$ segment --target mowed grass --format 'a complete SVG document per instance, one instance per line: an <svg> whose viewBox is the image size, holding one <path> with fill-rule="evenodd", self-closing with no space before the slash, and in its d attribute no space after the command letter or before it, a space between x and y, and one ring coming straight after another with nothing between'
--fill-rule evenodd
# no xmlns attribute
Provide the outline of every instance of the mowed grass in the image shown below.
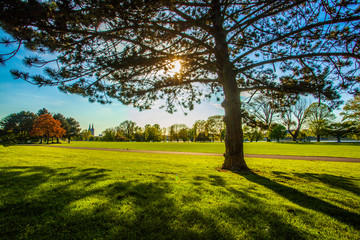
<svg viewBox="0 0 360 240"><path fill-rule="evenodd" d="M217 170L222 163L222 157L153 154L78 150L31 146L0 147L0 227L1 239L360 239L360 163L323 162L267 159L246 159L253 172L239 173Z"/></svg>
<svg viewBox="0 0 360 240"><path fill-rule="evenodd" d="M337 157L356 158L360 158L360 143L296 143L286 142L282 143L268 142L264 142L252 143L248 142L244 144L244 148L245 154L257 154L280 155L307 156L324 156ZM103 148L107 148L139 150L173 151L188 152L220 153L224 153L225 149L224 143L218 142L211 143L173 142L152 142L148 143L144 142L98 142L76 141L78 142L67 143L63 143L62 146L86 147Z"/></svg>

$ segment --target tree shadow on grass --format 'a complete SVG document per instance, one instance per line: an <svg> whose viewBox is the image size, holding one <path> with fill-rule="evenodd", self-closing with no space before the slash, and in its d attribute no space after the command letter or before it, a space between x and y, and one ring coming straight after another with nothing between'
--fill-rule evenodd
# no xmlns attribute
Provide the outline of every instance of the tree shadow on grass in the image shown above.
<svg viewBox="0 0 360 240"><path fill-rule="evenodd" d="M353 179L347 177L337 176L327 174L307 173L294 173L294 175L300 178L304 178L309 180L312 181L319 181L333 188L335 188L345 190L355 194L360 197L360 188L356 185L354 184Z"/></svg>
<svg viewBox="0 0 360 240"><path fill-rule="evenodd" d="M115 181L109 182L110 176L107 169L50 168L46 167L9 167L0 169L0 231L3 239L133 239L232 239L222 230L209 227L214 220L192 208L188 210L179 210L175 198L168 196L172 194L172 189L166 181L162 181L156 178L152 181L141 182L132 180Z"/></svg>
<svg viewBox="0 0 360 240"><path fill-rule="evenodd" d="M127 239L233 239L226 235L224 231L211 227L214 223L213 219L200 212L193 208L185 210L180 208L176 199L168 196L172 191L171 186L166 182L160 181L147 183L135 181L118 182L109 186L108 197L112 199L112 206L123 207L132 206L132 213L124 212L121 216L121 220L128 219L119 226L114 227L113 231L120 235L126 232L132 233Z"/></svg>
<svg viewBox="0 0 360 240"><path fill-rule="evenodd" d="M52 168L44 167L9 167L0 169L0 230L2 239L218 239L310 239L315 237L298 229L272 209L255 194L247 190L240 191L228 185L224 178L218 175L200 176L193 178L198 181L200 185L188 185L194 188L189 191L186 185L182 186L155 176L153 178L147 177L143 181L122 179L117 181L107 169ZM251 181L275 190L301 206L308 206L311 199L305 198L306 203L300 204L289 196L291 192L287 187L280 185L257 175L252 174L245 176ZM224 199L217 199L211 195L220 192L227 193L217 195L221 198L232 198L219 205ZM215 203L206 204L206 197ZM316 204L324 204L319 199ZM188 193L192 198L185 198ZM329 211L326 207L323 211Z"/></svg>
<svg viewBox="0 0 360 240"><path fill-rule="evenodd" d="M360 142L339 142L341 143L335 142L316 142L312 141L314 142L281 142L281 144L286 145L284 144L291 145L322 145L326 146L327 145L331 146L333 145L350 146L360 146Z"/></svg>
<svg viewBox="0 0 360 240"><path fill-rule="evenodd" d="M227 188L238 200L231 205L225 205L220 208L221 211L227 214L229 218L236 219L242 225L248 227L248 231L245 232L243 239L287 239L285 240L294 239L298 240L305 239L313 239L317 237L302 229L300 229L293 225L278 212L259 198L255 197L250 193L238 190L230 187L231 188ZM286 214L294 216L291 212Z"/></svg>
<svg viewBox="0 0 360 240"><path fill-rule="evenodd" d="M218 175L208 175L208 178L204 177L196 176L192 179L197 180L193 184L199 192L199 198L193 197L193 193L189 193L189 199L201 199L208 185L216 186L216 193L221 193L221 197L226 198L231 198L231 201L226 201L220 205L216 205L217 207L208 211L215 213L217 217L216 219L212 219L212 223L208 226L215 228L219 228L219 226L225 226L236 229L237 235L233 233L227 233L234 239L295 239L299 240L304 239L312 239L316 238L314 235L293 225L284 216L283 212L281 216L278 209L273 209L270 205L265 202L263 197L253 186L240 190L236 189L234 185L229 186L224 178ZM293 217L293 213L286 212L286 209L282 209L289 218ZM222 198L217 200L221 202Z"/></svg>
<svg viewBox="0 0 360 240"><path fill-rule="evenodd" d="M358 230L360 229L360 215L355 213L350 212L346 210L332 204L317 198L309 196L306 194L295 189L270 180L253 172L244 172L239 174L245 178L250 181L263 186L269 189L290 201L296 204L305 208L310 209L322 213L340 221L353 227Z"/></svg>
<svg viewBox="0 0 360 240"><path fill-rule="evenodd" d="M218 186L224 186L226 185L226 181L221 177L216 175L209 175L210 183L211 185Z"/></svg>

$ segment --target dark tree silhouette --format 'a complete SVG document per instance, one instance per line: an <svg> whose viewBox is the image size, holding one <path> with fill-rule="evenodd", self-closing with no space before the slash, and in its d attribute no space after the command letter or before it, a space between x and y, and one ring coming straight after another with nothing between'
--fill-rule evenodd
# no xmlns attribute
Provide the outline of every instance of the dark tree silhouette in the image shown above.
<svg viewBox="0 0 360 240"><path fill-rule="evenodd" d="M268 136L271 139L276 139L278 143L280 140L281 139L285 138L286 134L286 127L282 125L277 123L274 123L269 127Z"/></svg>
<svg viewBox="0 0 360 240"><path fill-rule="evenodd" d="M32 129L34 121L36 120L37 116L37 115L31 112L27 111L22 111L18 113L13 113L7 116L0 121L0 129L2 129L3 130L1 135L6 135L13 134L14 138L13 144L14 143L18 142L22 142L24 143L30 140L30 133Z"/></svg>
<svg viewBox="0 0 360 240"><path fill-rule="evenodd" d="M2 63L14 56L21 45L25 45L28 49L43 53L50 52L55 53L56 59L42 59L38 56L25 58L26 65L43 67L48 63L54 63L54 68L46 67L44 75L32 75L15 70L11 71L15 78L20 78L40 86L58 86L62 91L88 96L91 101L108 102L113 98L142 109L147 109L158 99L165 99L164 107L171 113L178 107L191 109L204 98L223 97L222 105L225 111L226 136L225 140L226 150L223 168L235 170L247 170L243 151L242 114L240 96L241 92L256 91L260 92L273 91L312 94L318 98L334 100L339 97L337 91L341 88L351 91L358 91L359 51L359 5L356 1L344 0L253 0L166 1L158 0L107 1L87 0L82 1L70 0L38 1L4 0L0 2L1 27L13 37L2 40L4 44L18 44L8 53L1 56ZM180 72L174 72L171 67L181 63Z"/></svg>
<svg viewBox="0 0 360 240"><path fill-rule="evenodd" d="M54 114L53 117L56 120L60 121L61 125L61 129L62 127L66 132L67 133L70 131L70 127L69 123L68 123L66 118L60 113L56 113L58 114ZM57 137L57 143L59 143L59 137Z"/></svg>
<svg viewBox="0 0 360 240"><path fill-rule="evenodd" d="M314 102L305 110L307 115L309 128L312 133L317 136L317 142L320 142L320 139L321 135L326 135L328 126L330 125L332 121L336 118L330 107L323 103L318 103Z"/></svg>
<svg viewBox="0 0 360 240"><path fill-rule="evenodd" d="M65 136L68 138L68 143L70 143L71 139L71 137L74 137L79 135L81 130L79 122L74 119L75 118L70 117L66 118L66 120L68 125L68 129L67 127Z"/></svg>
<svg viewBox="0 0 360 240"><path fill-rule="evenodd" d="M355 134L356 134L356 128L348 122L341 123L337 122L338 123L332 123L327 127L326 132L327 135L336 137L338 143L341 142L341 138L342 138L348 135Z"/></svg>
<svg viewBox="0 0 360 240"><path fill-rule="evenodd" d="M298 136L299 136L302 125L306 122L308 116L306 111L308 107L308 105L305 99L297 99L297 101L292 105L288 104L290 105L283 107L281 115L282 120L292 138L292 141L297 141Z"/></svg>

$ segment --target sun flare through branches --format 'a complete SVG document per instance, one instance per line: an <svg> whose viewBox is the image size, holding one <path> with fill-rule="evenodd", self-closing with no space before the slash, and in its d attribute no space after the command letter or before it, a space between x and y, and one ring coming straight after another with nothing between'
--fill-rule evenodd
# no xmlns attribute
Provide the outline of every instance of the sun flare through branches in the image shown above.
<svg viewBox="0 0 360 240"><path fill-rule="evenodd" d="M181 70L182 65L180 60L175 60L175 61L171 63L171 68L169 69L169 73L172 75L179 74Z"/></svg>

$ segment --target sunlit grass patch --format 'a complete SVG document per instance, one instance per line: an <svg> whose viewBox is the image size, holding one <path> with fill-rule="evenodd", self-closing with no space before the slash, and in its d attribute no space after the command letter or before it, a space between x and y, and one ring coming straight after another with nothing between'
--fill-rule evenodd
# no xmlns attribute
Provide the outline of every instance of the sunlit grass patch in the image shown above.
<svg viewBox="0 0 360 240"><path fill-rule="evenodd" d="M0 149L0 231L3 239L194 239L356 239L360 233L359 225L360 213L360 180L359 163L348 163L263 159L246 159L253 172L238 173L217 170L223 161L222 157L152 154L78 150L41 147L11 147Z"/></svg>
<svg viewBox="0 0 360 240"><path fill-rule="evenodd" d="M282 143L268 142L246 142L244 145L245 154L257 154L280 155L311 156L326 156L337 157L360 158L360 143L298 143L286 142ZM77 141L79 142L64 143L60 146L88 147L99 148L129 149L134 150L144 150L167 151L192 152L215 153L224 153L225 149L225 144L220 142L206 143L178 142L101 142L97 142Z"/></svg>

